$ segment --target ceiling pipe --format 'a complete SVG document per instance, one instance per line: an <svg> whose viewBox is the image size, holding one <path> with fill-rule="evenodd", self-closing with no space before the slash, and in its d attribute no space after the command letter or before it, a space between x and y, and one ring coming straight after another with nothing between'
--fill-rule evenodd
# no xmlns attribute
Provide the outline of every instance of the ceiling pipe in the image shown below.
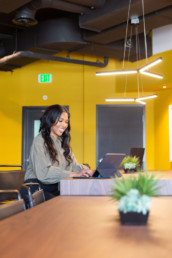
<svg viewBox="0 0 172 258"><path fill-rule="evenodd" d="M97 62L88 61L77 59L75 59L68 57L50 56L52 55L42 54L29 51L24 51L27 52L30 58L33 54L33 58L35 58L47 60L63 62L77 64L83 65L92 66L103 68L107 66L108 62L108 58L106 57L104 57L104 62L99 62L95 61Z"/></svg>
<svg viewBox="0 0 172 258"><path fill-rule="evenodd" d="M39 59L45 60L63 62L77 64L91 66L102 68L106 67L108 63L108 58L106 57L104 57L104 62L100 62L96 61L97 62L88 61L66 57L53 56L45 54L37 53L30 51L20 51L8 56L1 58L0 61L0 70L2 70L1 67L4 65L6 65L10 67L10 65L14 67L14 69L22 67L22 65L18 66L18 65L15 66L14 61L19 59L20 58L24 58L33 59L33 61L38 61L34 59L36 59L41 60ZM10 69L9 67L8 71L12 71L13 69ZM12 62L12 65L9 63Z"/></svg>
<svg viewBox="0 0 172 258"><path fill-rule="evenodd" d="M59 0L34 0L22 7L17 10L16 13L15 18L11 21L14 23L18 25L27 26L32 26L37 24L37 20L35 19L35 15L38 9L49 8L56 9L68 12L81 14L84 13L89 10L89 8L75 4Z"/></svg>

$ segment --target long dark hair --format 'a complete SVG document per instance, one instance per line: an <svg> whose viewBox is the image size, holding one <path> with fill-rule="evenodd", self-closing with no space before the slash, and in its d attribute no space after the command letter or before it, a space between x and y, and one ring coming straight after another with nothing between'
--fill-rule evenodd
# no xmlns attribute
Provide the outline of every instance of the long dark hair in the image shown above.
<svg viewBox="0 0 172 258"><path fill-rule="evenodd" d="M51 159L55 162L56 160L58 163L58 155L53 143L51 136L50 137L51 128L58 120L63 112L65 112L68 114L68 118L69 120L67 129L64 132L61 137L62 141L62 147L64 150L64 154L63 154L68 163L68 165L71 163L72 159L70 155L70 138L71 140L70 133L70 114L66 107L65 106L57 105L52 105L47 108L44 113L40 119L41 123L39 132L40 131L44 140L45 147L49 154Z"/></svg>

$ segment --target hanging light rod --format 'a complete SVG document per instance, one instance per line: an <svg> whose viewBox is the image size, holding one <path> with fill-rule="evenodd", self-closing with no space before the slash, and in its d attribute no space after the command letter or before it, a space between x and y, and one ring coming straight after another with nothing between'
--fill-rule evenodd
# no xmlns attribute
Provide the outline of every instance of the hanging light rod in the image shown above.
<svg viewBox="0 0 172 258"><path fill-rule="evenodd" d="M135 101L141 104L147 104L141 100L143 100L155 98L159 95L154 94L156 95L151 95L143 97L137 98L108 98L104 100L107 102L133 102Z"/></svg>
<svg viewBox="0 0 172 258"><path fill-rule="evenodd" d="M163 76L159 74L152 73L144 71L145 72L142 72L138 71L142 74L145 75L156 78L161 79L163 78Z"/></svg>
<svg viewBox="0 0 172 258"><path fill-rule="evenodd" d="M146 103L140 100L136 99L136 103L137 102L141 104L145 105Z"/></svg>
<svg viewBox="0 0 172 258"><path fill-rule="evenodd" d="M110 71L100 72L96 72L96 75L114 75L129 74L135 74L139 71L135 70L120 70L116 71Z"/></svg>
<svg viewBox="0 0 172 258"><path fill-rule="evenodd" d="M131 102L136 100L133 98L113 98L111 99L105 99L106 102Z"/></svg>
<svg viewBox="0 0 172 258"><path fill-rule="evenodd" d="M159 95L155 94L153 95L147 96L138 98L135 100L139 100L139 101L148 99L155 98Z"/></svg>
<svg viewBox="0 0 172 258"><path fill-rule="evenodd" d="M143 72L147 70L153 66L154 66L159 63L162 62L162 57L159 57L159 58L155 60L150 63L147 64L138 70L141 72Z"/></svg>
<svg viewBox="0 0 172 258"><path fill-rule="evenodd" d="M147 72L148 69L153 66L161 62L162 61L162 57L159 57L159 58L148 64L147 64L141 68L140 69L132 70L124 70L112 71L96 72L96 75L104 75L102 76L107 75L107 76L110 75L115 75L126 74L130 74L141 73L141 74L156 78L161 79L163 78L163 76L155 73Z"/></svg>

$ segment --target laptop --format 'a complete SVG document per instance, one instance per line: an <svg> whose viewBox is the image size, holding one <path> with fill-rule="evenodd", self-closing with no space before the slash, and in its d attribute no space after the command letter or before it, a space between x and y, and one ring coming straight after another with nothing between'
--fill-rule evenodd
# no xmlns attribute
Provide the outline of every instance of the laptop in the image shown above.
<svg viewBox="0 0 172 258"><path fill-rule="evenodd" d="M127 154L121 153L106 153L105 155L98 165L92 177L75 177L75 179L84 179L99 178L97 179L103 178L120 177L122 176L120 172L118 170L123 159L126 155Z"/></svg>
<svg viewBox="0 0 172 258"><path fill-rule="evenodd" d="M142 167L143 159L145 148L131 148L130 151L130 156L135 156L139 158L139 163L140 169Z"/></svg>

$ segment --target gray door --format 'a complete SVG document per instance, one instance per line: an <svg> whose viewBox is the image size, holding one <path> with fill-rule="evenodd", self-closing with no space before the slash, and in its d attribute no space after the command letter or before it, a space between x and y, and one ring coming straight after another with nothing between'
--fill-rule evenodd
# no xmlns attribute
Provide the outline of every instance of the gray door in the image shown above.
<svg viewBox="0 0 172 258"><path fill-rule="evenodd" d="M128 155L130 154L130 149L134 147L145 147L145 120L144 116L145 112L145 107L140 105L97 105L96 114L97 119L96 130L96 160L97 164L100 159L107 153L124 153Z"/></svg>
<svg viewBox="0 0 172 258"><path fill-rule="evenodd" d="M47 107L43 106L41 107L23 107L22 118L22 164L24 169L27 169L28 164L28 160L30 151L30 149L33 139L39 132L40 120L40 118Z"/></svg>

